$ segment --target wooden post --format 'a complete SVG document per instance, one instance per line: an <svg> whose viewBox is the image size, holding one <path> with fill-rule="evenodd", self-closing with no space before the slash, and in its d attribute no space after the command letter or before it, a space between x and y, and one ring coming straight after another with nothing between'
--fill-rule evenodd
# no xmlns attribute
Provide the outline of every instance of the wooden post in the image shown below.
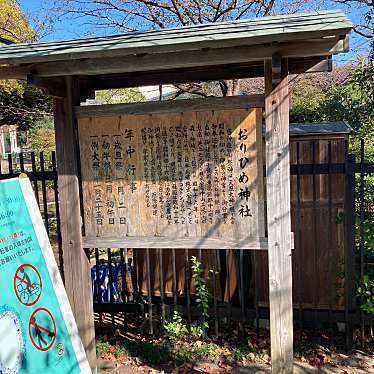
<svg viewBox="0 0 374 374"><path fill-rule="evenodd" d="M293 373L293 320L292 287L291 232L290 201L289 133L289 104L287 68L283 68L279 76L281 60L278 56L269 61L265 60L265 109L266 133L265 137L266 143L266 179L268 250L269 274L270 322L272 373L277 374Z"/></svg>
<svg viewBox="0 0 374 374"><path fill-rule="evenodd" d="M90 266L89 261L82 247L82 221L80 209L80 203L78 173L78 142L75 120L73 110L73 105L79 104L79 89L73 86L73 77L65 77L67 98L54 98L54 115L56 138L56 145L58 180L58 186L60 209L62 245L64 260L65 287L77 324L81 339L85 349L91 368L96 370L95 334L94 329L93 304L90 280Z"/></svg>

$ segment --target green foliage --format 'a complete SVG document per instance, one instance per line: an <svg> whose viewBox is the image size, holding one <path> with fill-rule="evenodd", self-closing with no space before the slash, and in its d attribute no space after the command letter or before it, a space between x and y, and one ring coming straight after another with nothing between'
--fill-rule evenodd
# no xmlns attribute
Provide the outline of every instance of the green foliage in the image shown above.
<svg viewBox="0 0 374 374"><path fill-rule="evenodd" d="M193 338L198 339L204 336L204 329L197 321L193 321L195 322L192 322L190 328L190 333Z"/></svg>
<svg viewBox="0 0 374 374"><path fill-rule="evenodd" d="M23 14L15 0L0 0L0 37L15 43L24 42L31 42L36 40L36 34L32 29L29 24L27 17ZM15 80L0 80L0 112L2 112L4 108L1 108L1 95L6 94L10 94L14 92L19 95L23 94L25 85Z"/></svg>
<svg viewBox="0 0 374 374"><path fill-rule="evenodd" d="M120 357L128 354L128 353L125 347L121 346L123 345L116 344L114 347L114 353L115 357Z"/></svg>
<svg viewBox="0 0 374 374"><path fill-rule="evenodd" d="M109 353L110 351L111 344L107 341L97 340L96 343L96 352L98 356L101 356Z"/></svg>
<svg viewBox="0 0 374 374"><path fill-rule="evenodd" d="M30 42L35 41L36 35L30 26L26 16L22 12L17 4L16 0L0 0L0 36L4 38L13 42Z"/></svg>
<svg viewBox="0 0 374 374"><path fill-rule="evenodd" d="M332 87L328 92L321 108L326 114L329 120L347 120L354 130L354 139L366 138L367 142L366 146L371 148L371 156L374 156L374 141L373 137L374 133L374 61L367 63L363 60L359 60L348 84ZM358 148L353 150L358 152ZM358 143L353 144L357 147Z"/></svg>
<svg viewBox="0 0 374 374"><path fill-rule="evenodd" d="M357 295L362 298L363 303L362 301L361 307L363 311L370 314L374 314L374 280L371 280L368 275L364 275L363 279L360 283L359 287L357 287Z"/></svg>
<svg viewBox="0 0 374 374"><path fill-rule="evenodd" d="M182 339L186 337L188 333L188 330L185 324L183 323L182 318L178 311L174 311L174 313L173 317L171 321L164 324L163 326L165 331L165 335L171 340L175 340Z"/></svg>
<svg viewBox="0 0 374 374"><path fill-rule="evenodd" d="M178 364L192 362L202 359L216 361L220 355L220 349L216 344L209 342L198 341L190 343L187 342L181 345L170 344L170 342L152 342L131 340L125 339L126 340L117 341L112 345L111 343L98 340L96 344L97 354L100 355L112 354L116 357L124 356L124 355L138 358L142 361L151 364L158 364L168 362L173 362Z"/></svg>
<svg viewBox="0 0 374 374"><path fill-rule="evenodd" d="M250 341L248 340L246 345L245 342L240 342L233 346L231 350L231 355L228 355L225 359L226 362L231 365L241 363L253 362L258 363L268 363L270 359L270 355L269 350L265 348L259 349L254 349Z"/></svg>
<svg viewBox="0 0 374 374"><path fill-rule="evenodd" d="M195 284L195 290L196 298L195 300L199 307L201 313L201 317L200 321L193 321L188 329L179 312L175 311L172 320L164 324L163 327L165 331L165 335L171 340L180 340L186 338L189 333L194 339L199 339L206 335L206 331L210 325L207 320L209 317L209 312L210 291L203 273L203 270L200 261L193 255L191 259L192 276Z"/></svg>
<svg viewBox="0 0 374 374"><path fill-rule="evenodd" d="M133 340L118 337L114 338L109 341L97 340L96 344L97 356L113 355L117 358L123 356L138 358L142 362L153 365L167 363L179 365L186 363L195 363L201 361L220 362L225 362L231 365L248 362L269 363L269 352L268 347L256 348L252 345L250 340L244 341L238 341L233 345L225 343L224 348L211 341L198 340L194 341L181 341L159 340L147 341L142 338Z"/></svg>
<svg viewBox="0 0 374 374"><path fill-rule="evenodd" d="M104 104L127 103L131 103L145 101L145 97L138 88L126 88L124 89L119 89L101 90L96 92L96 99Z"/></svg>
<svg viewBox="0 0 374 374"><path fill-rule="evenodd" d="M374 262L374 214L372 213L365 212L361 223L360 215L356 215L356 233L360 234L356 236L357 259L359 259L361 252L361 244L363 244L364 250L364 261L372 263ZM362 280L360 279L357 280L357 295L361 303L361 307L363 311L370 314L374 314L374 268L371 266L365 266L365 273ZM366 175L363 181L364 185L364 210L366 206L374 206L374 176L370 175ZM357 188L356 195L359 199L360 193L361 180L359 176L356 176L356 184ZM358 199L357 204L362 203ZM363 234L361 237L361 229Z"/></svg>
<svg viewBox="0 0 374 374"><path fill-rule="evenodd" d="M233 362L243 362L246 358L250 352L249 345L239 344L232 348L232 358Z"/></svg>
<svg viewBox="0 0 374 374"><path fill-rule="evenodd" d="M299 123L312 122L317 122L323 120L321 116L320 109L321 102L324 98L324 94L315 86L311 80L304 79L300 81L294 88L292 94L292 108L290 114L290 118L291 122Z"/></svg>
<svg viewBox="0 0 374 374"><path fill-rule="evenodd" d="M194 360L194 353L190 346L184 345L179 347L178 347L173 350L173 361L174 361L179 364L191 362L195 361Z"/></svg>
<svg viewBox="0 0 374 374"><path fill-rule="evenodd" d="M370 262L374 262L374 214L365 213L363 219L363 235L365 252ZM363 182L364 192L363 196L364 204L364 211L367 206L374 206L374 175L365 175ZM360 196L361 180L360 175L356 175L356 191L357 205L359 206L361 202L360 200ZM358 234L361 230L360 214L356 216L357 221L356 228ZM358 248L361 242L356 242L357 248ZM360 236L357 234L357 240L360 240ZM374 273L373 278L374 280Z"/></svg>
<svg viewBox="0 0 374 374"><path fill-rule="evenodd" d="M27 134L28 142L27 142L30 149L38 154L43 151L44 152L50 152L55 150L55 139L54 124L51 118L45 117L35 122L35 123L29 130Z"/></svg>
<svg viewBox="0 0 374 374"><path fill-rule="evenodd" d="M216 361L219 358L220 354L220 348L217 344L210 342L204 342L198 341L200 342L194 342L192 346L193 352L196 357L200 359L207 359L212 361Z"/></svg>
<svg viewBox="0 0 374 374"><path fill-rule="evenodd" d="M39 89L36 88L25 83L20 83L16 86L11 88L7 87L6 89L0 86L0 109L1 113L0 120L0 125L17 125L20 131L25 131L31 128L34 123L48 116L52 113L52 100Z"/></svg>
<svg viewBox="0 0 374 374"><path fill-rule="evenodd" d="M159 344L148 342L124 339L125 340L115 341L112 345L109 341L96 340L96 347L97 355L101 356L109 354L113 354L115 357L125 356L137 357L141 360L148 363L153 364L158 364L163 363L169 361L171 348L168 344L164 343Z"/></svg>
<svg viewBox="0 0 374 374"><path fill-rule="evenodd" d="M354 130L351 140L352 151L359 156L359 143L361 138L365 138L366 152L367 152L366 159L374 161L374 61L366 62L362 59L359 59L348 82L344 84L332 86L324 92L320 91L307 80L296 86L293 92L293 104L290 113L290 122L297 122L341 121L346 120Z"/></svg>
<svg viewBox="0 0 374 374"><path fill-rule="evenodd" d="M195 283L196 291L196 302L199 306L201 313L201 326L204 332L204 334L209 325L207 321L209 314L208 312L209 308L210 294L207 283L204 277L203 270L200 261L194 256L191 257L192 267L191 265L192 271L192 277Z"/></svg>
<svg viewBox="0 0 374 374"><path fill-rule="evenodd" d="M190 344L180 346L175 348L170 352L171 356L170 357L172 361L178 364L193 362L200 360L204 360L217 361L220 356L220 347L214 343L210 342L197 341Z"/></svg>
<svg viewBox="0 0 374 374"><path fill-rule="evenodd" d="M351 151L360 159L360 148L361 138L365 143L365 162L374 162L374 61L366 62L361 58L356 65L349 80L344 84L332 86L323 92L317 90L308 80L295 87L292 110L290 114L291 122L343 121L347 121L354 131L350 138ZM363 301L361 307L365 312L374 314L374 271L367 269L363 281L357 280L357 292L359 299ZM367 260L374 261L374 215L365 214L363 225L364 237L364 255ZM364 183L364 195L365 205L374 206L374 176L366 176ZM336 224L344 223L344 213L339 213L336 217ZM356 242L357 255L360 255L360 243ZM337 273L338 280L344 279L344 274ZM360 187L360 181L358 176L355 184ZM360 228L358 221L356 233L359 233ZM359 197L358 189L356 196Z"/></svg>
<svg viewBox="0 0 374 374"><path fill-rule="evenodd" d="M21 131L29 129L38 120L52 112L52 100L39 89L20 81L12 80L0 81L0 125L16 125ZM11 41L16 43L23 42L31 42L36 41L37 35L31 27L25 14L23 14L15 0L0 0L0 36Z"/></svg>

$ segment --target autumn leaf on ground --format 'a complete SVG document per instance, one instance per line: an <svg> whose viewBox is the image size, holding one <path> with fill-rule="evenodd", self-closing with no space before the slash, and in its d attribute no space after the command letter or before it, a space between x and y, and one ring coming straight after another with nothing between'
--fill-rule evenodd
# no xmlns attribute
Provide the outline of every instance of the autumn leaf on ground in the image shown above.
<svg viewBox="0 0 374 374"><path fill-rule="evenodd" d="M320 358L316 357L312 357L314 358L309 359L309 363L310 365L318 368L318 369L322 367L323 366L323 362Z"/></svg>
<svg viewBox="0 0 374 374"><path fill-rule="evenodd" d="M232 368L231 366L227 365L222 361L218 361L220 362L218 364L219 368L223 369L225 373L227 373L231 372Z"/></svg>

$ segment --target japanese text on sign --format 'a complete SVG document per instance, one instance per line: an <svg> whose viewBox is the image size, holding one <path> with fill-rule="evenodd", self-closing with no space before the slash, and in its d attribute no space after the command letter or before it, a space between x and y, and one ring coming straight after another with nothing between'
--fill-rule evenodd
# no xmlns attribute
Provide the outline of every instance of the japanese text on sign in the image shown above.
<svg viewBox="0 0 374 374"><path fill-rule="evenodd" d="M262 164L261 111L255 110L216 111L170 114L136 115L120 117L94 118L84 118L79 121L86 236L99 237L154 236L193 237L222 237L238 239L263 235Z"/></svg>

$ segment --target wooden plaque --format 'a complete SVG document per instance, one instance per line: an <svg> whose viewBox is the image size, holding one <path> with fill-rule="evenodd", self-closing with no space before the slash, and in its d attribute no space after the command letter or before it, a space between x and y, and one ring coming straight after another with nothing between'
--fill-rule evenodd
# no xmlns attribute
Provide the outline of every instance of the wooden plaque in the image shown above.
<svg viewBox="0 0 374 374"><path fill-rule="evenodd" d="M85 221L86 240L100 239L103 245L107 237L108 242L126 245L126 237L133 247L181 247L182 243L185 247L206 248L235 247L240 248L248 246L264 237L263 176L262 145L262 109L236 109L232 110L148 114L78 118L79 130Z"/></svg>

